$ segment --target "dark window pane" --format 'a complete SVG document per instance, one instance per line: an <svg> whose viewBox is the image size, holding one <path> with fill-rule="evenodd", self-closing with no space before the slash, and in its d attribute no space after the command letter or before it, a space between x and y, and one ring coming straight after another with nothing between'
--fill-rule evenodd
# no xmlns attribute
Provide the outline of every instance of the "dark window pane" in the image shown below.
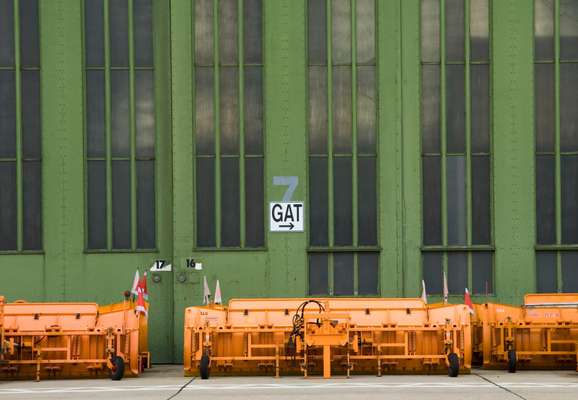
<svg viewBox="0 0 578 400"><path fill-rule="evenodd" d="M40 110L40 75L39 71L21 71L22 97L22 134L23 154L25 158L40 158L41 154L41 142L40 133L41 129L40 122L41 117Z"/></svg>
<svg viewBox="0 0 578 400"><path fill-rule="evenodd" d="M472 252L472 276L473 294L489 295L493 293L492 254L483 252Z"/></svg>
<svg viewBox="0 0 578 400"><path fill-rule="evenodd" d="M440 16L440 4L439 0L422 0L421 5L421 57L422 61L439 61L440 25L439 26Z"/></svg>
<svg viewBox="0 0 578 400"><path fill-rule="evenodd" d="M264 212L263 208L264 200L264 171L262 158L245 158L245 176L246 232L245 241L246 247L262 247L264 244Z"/></svg>
<svg viewBox="0 0 578 400"><path fill-rule="evenodd" d="M489 7L488 0L470 0L470 29L471 51L471 60L478 61L489 60Z"/></svg>
<svg viewBox="0 0 578 400"><path fill-rule="evenodd" d="M197 158L196 165L196 222L197 246L202 247L215 247L215 185L214 181L215 175L214 158Z"/></svg>
<svg viewBox="0 0 578 400"><path fill-rule="evenodd" d="M226 155L238 154L239 150L239 117L238 78L238 69L235 67L222 67L220 70L220 118L221 140L221 154L228 154Z"/></svg>
<svg viewBox="0 0 578 400"><path fill-rule="evenodd" d="M320 253L322 254L309 254L309 295L328 295L328 254Z"/></svg>
<svg viewBox="0 0 578 400"><path fill-rule="evenodd" d="M88 157L104 157L105 153L105 90L104 71L90 70L86 72L86 100L87 152Z"/></svg>
<svg viewBox="0 0 578 400"><path fill-rule="evenodd" d="M245 82L244 93L245 101L244 106L245 154L255 155L259 155L263 154L263 106L262 67L245 67Z"/></svg>
<svg viewBox="0 0 578 400"><path fill-rule="evenodd" d="M258 64L262 64L262 0L244 0L244 53L245 63Z"/></svg>
<svg viewBox="0 0 578 400"><path fill-rule="evenodd" d="M135 72L135 79L136 83L135 94L136 141L136 153L137 157L155 157L155 118L154 107L155 103L154 92L154 76L152 71L139 70Z"/></svg>
<svg viewBox="0 0 578 400"><path fill-rule="evenodd" d="M491 244L491 221L490 200L491 196L490 189L490 156L474 156L471 158L472 200L472 242L474 245L479 244Z"/></svg>
<svg viewBox="0 0 578 400"><path fill-rule="evenodd" d="M38 4L38 0L19 0L20 26L20 48L21 64L24 66L39 66L40 62L39 57L39 25Z"/></svg>
<svg viewBox="0 0 578 400"><path fill-rule="evenodd" d="M111 131L112 155L116 157L130 156L130 132L129 79L129 75L128 71L122 70L115 70L111 72Z"/></svg>
<svg viewBox="0 0 578 400"><path fill-rule="evenodd" d="M332 7L332 45L333 63L338 65L351 64L351 17L350 0L334 0L330 3Z"/></svg>
<svg viewBox="0 0 578 400"><path fill-rule="evenodd" d="M240 245L240 231L239 206L240 202L239 193L239 162L238 158L231 158L221 157L221 245L224 247L235 247Z"/></svg>
<svg viewBox="0 0 578 400"><path fill-rule="evenodd" d="M310 215L310 244L314 246L328 246L328 170L326 157L310 157L309 167Z"/></svg>
<svg viewBox="0 0 578 400"><path fill-rule="evenodd" d="M358 143L358 152L362 154L376 154L376 84L375 67L371 66L364 66L357 69L357 131Z"/></svg>
<svg viewBox="0 0 578 400"><path fill-rule="evenodd" d="M23 162L23 169L23 246L24 250L42 250L42 210L41 201L42 197L41 184L41 163L36 161L34 162Z"/></svg>
<svg viewBox="0 0 578 400"><path fill-rule="evenodd" d="M449 293L459 295L464 293L467 286L468 279L467 274L467 253L455 252L457 253L451 252L447 253L448 265L448 271L447 276Z"/></svg>
<svg viewBox="0 0 578 400"><path fill-rule="evenodd" d="M131 186L130 165L130 161L112 161L112 201L113 235L113 249L127 249L131 248Z"/></svg>
<svg viewBox="0 0 578 400"><path fill-rule="evenodd" d="M334 295L340 296L341 295L354 295L354 257L353 253L333 253L333 259L334 263L333 268L333 273Z"/></svg>
<svg viewBox="0 0 578 400"><path fill-rule="evenodd" d="M535 91L535 119L536 141L536 150L540 152L545 151L554 151L554 135L555 129L554 118L555 96L554 85L554 64L535 64L535 81L534 85Z"/></svg>
<svg viewBox="0 0 578 400"><path fill-rule="evenodd" d="M197 67L195 70L195 126L196 148L196 154L211 155L215 153L214 146L215 127L214 114L214 76L212 68L207 68Z"/></svg>
<svg viewBox="0 0 578 400"><path fill-rule="evenodd" d="M133 5L134 11L134 16L135 64L137 66L153 66L153 19L152 0L136 0Z"/></svg>
<svg viewBox="0 0 578 400"><path fill-rule="evenodd" d="M357 55L357 63L370 63L375 64L375 0L357 0L356 7L357 19L356 23Z"/></svg>
<svg viewBox="0 0 578 400"><path fill-rule="evenodd" d="M578 103L578 76L578 64L574 63L568 64L564 63L560 65L560 135L561 151L578 151L578 113L576 107Z"/></svg>
<svg viewBox="0 0 578 400"><path fill-rule="evenodd" d="M15 79L13 71L4 71L0 70L0 157L16 157L16 118Z"/></svg>
<svg viewBox="0 0 578 400"><path fill-rule="evenodd" d="M440 153L440 67L437 65L424 65L422 68L422 82L421 105L422 113L421 117L422 133L422 152L427 153Z"/></svg>
<svg viewBox="0 0 578 400"><path fill-rule="evenodd" d="M104 9L103 0L85 0L84 4L85 18L84 16L85 38L85 61L87 66L104 66Z"/></svg>
<svg viewBox="0 0 578 400"><path fill-rule="evenodd" d="M0 250L16 250L17 246L17 225L16 170L16 162L0 162L0 186L3 190L0 190Z"/></svg>
<svg viewBox="0 0 578 400"><path fill-rule="evenodd" d="M560 0L560 58L563 60L574 60L578 59L578 2L575 0Z"/></svg>
<svg viewBox="0 0 578 400"><path fill-rule="evenodd" d="M327 154L327 139L328 135L327 130L327 67L309 67L309 127L310 153L315 154Z"/></svg>
<svg viewBox="0 0 578 400"><path fill-rule="evenodd" d="M309 0L308 5L308 35L309 45L308 49L309 53L309 64L326 64L327 60L327 51L326 28L327 24L326 17L326 0Z"/></svg>
<svg viewBox="0 0 578 400"><path fill-rule="evenodd" d="M446 113L447 123L447 148L449 153L463 153L465 150L465 108L464 69L464 65L446 65L446 72L447 77L446 88L447 109Z"/></svg>
<svg viewBox="0 0 578 400"><path fill-rule="evenodd" d="M195 61L197 65L213 65L213 0L197 0L194 2L195 8Z"/></svg>
<svg viewBox="0 0 578 400"><path fill-rule="evenodd" d="M490 152L490 88L489 65L471 65L471 130L472 152Z"/></svg>
<svg viewBox="0 0 578 400"><path fill-rule="evenodd" d="M465 38L464 27L464 0L446 0L445 4L446 46L446 61L464 61L464 42Z"/></svg>
<svg viewBox="0 0 578 400"><path fill-rule="evenodd" d="M447 161L447 233L449 245L466 245L466 209L465 160L465 156L448 156Z"/></svg>
<svg viewBox="0 0 578 400"><path fill-rule="evenodd" d="M563 155L561 158L561 172L562 194L562 213L561 217L562 223L562 243L567 244L578 244L578 156L571 156Z"/></svg>
<svg viewBox="0 0 578 400"><path fill-rule="evenodd" d="M0 0L0 66L12 66L14 63L14 18L13 0Z"/></svg>
<svg viewBox="0 0 578 400"><path fill-rule="evenodd" d="M443 257L442 253L436 253L423 253L423 280L425 281L426 289L427 294L441 294L443 290L443 270L442 263Z"/></svg>
<svg viewBox="0 0 578 400"><path fill-rule="evenodd" d="M352 89L352 74L351 67L333 67L333 145L335 153L343 153L350 154L352 146L352 105L351 101Z"/></svg>
<svg viewBox="0 0 578 400"><path fill-rule="evenodd" d="M335 245L352 245L352 163L351 157L334 157L334 223L334 237Z"/></svg>
<svg viewBox="0 0 578 400"><path fill-rule="evenodd" d="M562 291L568 293L574 293L578 292L578 252L562 252Z"/></svg>
<svg viewBox="0 0 578 400"><path fill-rule="evenodd" d="M536 265L537 269L536 280L536 288L538 293L553 293L557 292L557 270L556 253L552 252L536 252Z"/></svg>
<svg viewBox="0 0 578 400"><path fill-rule="evenodd" d="M424 245L437 245L442 244L441 202L441 165L439 156L428 156L423 158L422 162L423 186L423 239Z"/></svg>
<svg viewBox="0 0 578 400"><path fill-rule="evenodd" d="M137 247L140 249L154 249L156 245L155 190L155 162L151 160L149 161L136 161L137 171Z"/></svg>
<svg viewBox="0 0 578 400"><path fill-rule="evenodd" d="M109 20L110 42L110 62L113 67L127 67L129 62L128 57L129 53L128 48L128 0L109 0Z"/></svg>
<svg viewBox="0 0 578 400"><path fill-rule="evenodd" d="M231 65L238 64L238 42L237 38L238 28L238 19L237 0L220 0L219 3L219 48L220 62L223 64L227 64Z"/></svg>
<svg viewBox="0 0 578 400"><path fill-rule="evenodd" d="M88 236L88 249L105 249L107 246L107 225L106 206L107 202L106 197L107 192L106 185L106 169L104 161L88 161L88 179L87 202Z"/></svg>
<svg viewBox="0 0 578 400"><path fill-rule="evenodd" d="M554 58L554 43L553 39L554 33L554 0L535 0L535 4L534 15L535 19L534 23L535 35L535 57L537 60L552 59Z"/></svg>
<svg viewBox="0 0 578 400"><path fill-rule="evenodd" d="M379 278L378 267L379 255L376 253L358 253L358 295L378 295L378 284Z"/></svg>
<svg viewBox="0 0 578 400"><path fill-rule="evenodd" d="M376 162L376 158L372 157L371 158L361 157L358 160L358 237L359 245L377 245L377 215Z"/></svg>
<svg viewBox="0 0 578 400"><path fill-rule="evenodd" d="M537 244L554 244L556 240L555 205L555 163L554 156L550 155L538 155L536 158L536 208L537 230Z"/></svg>

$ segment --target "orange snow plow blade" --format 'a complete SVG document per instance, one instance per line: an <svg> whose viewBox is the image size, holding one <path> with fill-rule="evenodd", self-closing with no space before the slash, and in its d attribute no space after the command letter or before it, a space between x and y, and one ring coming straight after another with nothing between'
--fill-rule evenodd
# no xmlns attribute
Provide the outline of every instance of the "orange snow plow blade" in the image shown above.
<svg viewBox="0 0 578 400"><path fill-rule="evenodd" d="M290 374L319 375L328 378L332 375L400 373L448 373L455 377L460 372L469 372L471 363L471 340L470 315L465 305L445 305L427 306L421 299L343 298L302 299L239 299L230 301L228 307L216 305L187 308L185 312L184 343L184 361L185 375L200 375L204 380L210 375L286 375Z"/></svg>
<svg viewBox="0 0 578 400"><path fill-rule="evenodd" d="M108 375L114 380L120 379L124 376L136 376L150 361L147 345L147 321L146 317L136 315L133 302L128 301L101 307L94 303L30 303L19 301L12 303L5 303L4 298L0 296L0 379L25 379L99 377Z"/></svg>
<svg viewBox="0 0 578 400"><path fill-rule="evenodd" d="M556 293L552 294L527 294L521 307L491 303L475 305L475 316L473 320L474 357L483 360L484 368L507 368L511 373L519 369L578 369L578 294L569 294Z"/></svg>

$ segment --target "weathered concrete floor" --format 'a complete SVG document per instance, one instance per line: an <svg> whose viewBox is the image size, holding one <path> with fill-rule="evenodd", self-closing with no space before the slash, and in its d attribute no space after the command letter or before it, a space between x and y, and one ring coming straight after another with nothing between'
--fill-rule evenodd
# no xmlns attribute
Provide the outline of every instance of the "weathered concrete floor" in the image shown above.
<svg viewBox="0 0 578 400"><path fill-rule="evenodd" d="M339 377L329 380L317 378L284 377L280 379L265 377L217 377L207 380L193 379L174 399L244 399L259 400L263 399L286 400L313 399L317 400L340 399L370 400L397 399L480 399L497 400L502 399L553 400L578 398L578 373L571 371L521 371L515 374L509 374L504 371L491 371L475 370L472 374L458 377L413 375L407 376L355 376L350 379ZM37 383L28 381L10 382L0 382L0 399L115 399L132 400L167 399L174 395L192 378L182 377L182 366L156 366L139 377L115 382L106 379L90 380L48 380Z"/></svg>

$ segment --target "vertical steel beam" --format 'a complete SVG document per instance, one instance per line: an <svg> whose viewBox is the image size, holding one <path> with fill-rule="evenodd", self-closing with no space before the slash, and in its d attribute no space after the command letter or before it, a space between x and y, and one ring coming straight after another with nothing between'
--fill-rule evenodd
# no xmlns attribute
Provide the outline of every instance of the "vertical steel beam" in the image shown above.
<svg viewBox="0 0 578 400"><path fill-rule="evenodd" d="M14 34L14 59L15 89L16 133L16 171L17 217L17 250L22 252L23 246L23 169L22 160L23 156L22 135L22 92L21 87L22 83L21 74L20 35L20 23L19 0L13 0Z"/></svg>

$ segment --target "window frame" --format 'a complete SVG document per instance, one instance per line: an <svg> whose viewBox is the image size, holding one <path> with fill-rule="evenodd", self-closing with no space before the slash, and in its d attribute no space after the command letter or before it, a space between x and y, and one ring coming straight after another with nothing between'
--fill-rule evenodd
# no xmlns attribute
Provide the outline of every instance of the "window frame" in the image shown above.
<svg viewBox="0 0 578 400"><path fill-rule="evenodd" d="M305 279L307 283L307 293L311 295L324 295L334 297L374 297L381 295L381 254L382 248L380 244L380 191L379 166L380 154L379 113L380 95L379 91L380 71L380 63L378 39L380 1L374 0L374 62L365 62L357 60L357 0L350 0L350 33L351 37L350 58L347 63L333 62L333 0L324 0L326 21L325 32L326 61L322 63L311 61L309 54L310 43L309 36L309 0L305 4L305 68L307 103L307 121L311 112L309 73L312 67L326 68L326 93L327 125L325 134L326 148L323 152L311 152L311 133L309 122L307 122L307 190L308 207L311 203L311 159L316 158L325 159L327 163L327 245L311 245L311 210L307 219L307 267ZM374 84L375 94L375 150L371 153L358 152L357 102L358 82L358 67L369 66L375 68L375 80ZM351 196L352 245L335 245L334 200L334 166L336 158L351 158ZM336 66L351 68L351 150L347 152L339 152L334 147L333 113L335 108L333 94L333 69ZM376 244L372 245L359 245L359 209L358 192L359 188L358 169L360 158L375 159L375 180ZM353 294L335 295L334 254L352 253L353 259ZM373 253L377 255L377 292L373 294L359 294L359 255L365 253ZM310 256L317 254L327 254L328 293L311 293L311 284L309 280L309 272L311 267Z"/></svg>
<svg viewBox="0 0 578 400"><path fill-rule="evenodd" d="M538 277L540 267L538 261L540 255L554 254L555 260L555 270L556 292L564 294L563 259L565 254L578 251L578 243L563 243L563 237L562 197L563 193L562 170L562 156L578 156L578 151L562 151L561 129L561 65L568 64L578 66L578 59L566 59L561 56L561 0L552 0L554 6L552 18L553 27L552 38L552 58L538 57L536 50L536 5L539 0L532 1L534 21L533 32L533 65L534 69L533 76L535 87L537 79L536 66L541 65L550 65L554 68L553 95L553 116L554 122L553 151L546 151L538 150L538 131L536 127L538 112L534 109L534 125L535 163L539 156L554 156L554 216L555 244L541 244L538 240L539 233L538 216L537 186L536 184L535 203L536 230L535 243L535 276ZM535 167L535 182L537 182L538 174ZM539 284L536 278L536 291L538 291Z"/></svg>
<svg viewBox="0 0 578 400"><path fill-rule="evenodd" d="M37 13L38 66L23 65L21 54L21 37L20 0L11 0L13 7L13 13L11 17L13 22L13 63L9 66L0 64L0 71L14 72L15 128L15 157L0 157L0 164L15 164L16 174L15 178L16 184L16 248L0 250L0 255L19 255L44 254L44 243L45 239L43 217L43 176L42 115L43 111L42 96L42 58L41 43L42 37L41 33L42 25L40 9L40 0L36 1ZM39 164L40 174L40 210L40 224L39 228L40 240L40 249L25 249L24 242L24 166L25 162L35 162ZM38 73L38 90L39 104L38 117L40 149L38 157L28 157L24 156L23 132L23 106L22 73L29 71L34 71Z"/></svg>
<svg viewBox="0 0 578 400"><path fill-rule="evenodd" d="M135 29L134 0L127 0L127 32L128 64L122 67L112 66L111 60L109 0L103 0L103 66L89 66L86 59L87 42L86 21L86 0L82 0L81 5L82 62L83 86L83 116L84 170L83 174L84 184L84 252L88 254L111 253L158 253L159 241L158 162L159 122L157 57L158 57L157 45L158 35L157 28L160 24L157 1L151 1L152 24L151 35L152 66L137 66L135 51ZM89 219L88 215L89 171L88 165L92 161L105 161L106 211L106 248L90 248L89 243ZM130 185L130 248L114 248L113 237L113 176L112 165L114 161L129 161ZM154 151L152 157L137 156L136 86L136 71L152 71L153 108L154 122ZM124 71L128 73L129 125L129 156L113 156L112 141L112 103L111 76L114 71ZM88 127L87 120L88 90L87 77L89 71L102 71L104 76L104 130L105 142L104 157L88 156ZM138 248L138 179L137 161L152 161L154 181L154 248Z"/></svg>
<svg viewBox="0 0 578 400"><path fill-rule="evenodd" d="M250 63L245 61L245 22L244 18L245 10L245 0L237 0L237 55L236 64L220 63L220 17L219 0L209 0L213 2L212 39L212 64L196 63L196 42L195 31L196 21L195 5L193 1L191 14L192 38L191 53L193 58L192 67L192 83L193 112L192 116L193 176L193 218L197 220L197 200L198 190L197 163L199 159L213 159L214 164L213 177L215 206L213 219L215 227L215 246L203 246L198 244L198 230L202 229L198 223L194 224L192 244L192 252L262 252L267 251L267 210L265 206L267 176L265 151L267 142L266 72L265 56L266 52L265 27L265 1L261 1L261 63ZM239 211L239 246L222 246L221 183L221 158L238 159ZM227 154L221 153L221 142L220 99L221 95L220 80L220 67L235 67L237 72L237 96L239 116L237 123L239 131L238 141L238 154ZM247 154L245 147L245 102L245 67L261 67L262 130L261 135L261 155ZM260 246L252 247L247 247L246 242L247 233L246 208L246 172L245 164L247 159L262 159L263 184L262 210L263 222L262 230L263 242ZM201 154L197 153L196 98L197 89L196 82L196 68L211 68L213 75L212 100L214 129L213 146L213 154Z"/></svg>
<svg viewBox="0 0 578 400"><path fill-rule="evenodd" d="M448 278L448 264L449 254L465 253L467 257L467 286L473 296L488 297L496 297L496 288L494 230L493 124L492 95L493 91L492 78L493 64L492 47L493 40L492 17L493 0L488 0L488 49L487 60L473 60L471 48L471 0L463 0L464 44L462 61L451 61L447 60L446 41L446 0L436 0L439 5L439 46L437 61L424 61L422 51L422 4L425 0L420 0L419 15L420 70L419 85L420 111L420 121L423 121L423 74L424 66L439 66L439 110L439 152L427 152L423 150L424 144L423 125L420 124L420 164L421 244L421 258L420 279L424 279L425 256L429 254L442 253L441 264L442 271ZM453 156L463 156L465 160L465 169L466 245L448 245L447 178L447 167L448 159ZM447 103L447 67L458 65L464 67L465 139L463 152L448 152ZM473 211L472 189L473 185L472 158L477 156L488 157L489 167L489 215L490 221L489 232L490 236L489 244L473 244ZM423 160L427 157L439 157L440 167L440 206L441 238L442 244L428 245L424 244L424 226L425 222ZM472 93L471 68L477 65L488 65L488 92L489 96L488 121L488 152L474 152L472 146ZM491 255L491 277L492 287L490 291L485 293L473 293L473 253L486 253ZM463 293L450 293L449 296L463 296ZM437 296L442 293L430 293Z"/></svg>

